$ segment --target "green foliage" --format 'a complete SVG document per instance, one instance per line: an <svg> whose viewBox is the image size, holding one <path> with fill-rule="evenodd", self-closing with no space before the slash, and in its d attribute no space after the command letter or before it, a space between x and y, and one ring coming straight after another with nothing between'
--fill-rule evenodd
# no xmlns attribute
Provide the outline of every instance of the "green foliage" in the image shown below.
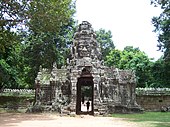
<svg viewBox="0 0 170 127"><path fill-rule="evenodd" d="M0 87L11 88L33 88L34 81L41 64L44 67L51 68L53 63L53 62L57 61L58 66L61 66L65 64L65 59L69 52L68 49L74 29L74 25L75 23L72 17L75 11L74 1L70 0L19 0L21 1L15 0L10 1L2 0L0 7Z"/></svg>
<svg viewBox="0 0 170 127"><path fill-rule="evenodd" d="M109 55L106 56L106 64L109 66L114 66L118 68L119 68L120 62L122 55L122 51L121 51L117 49L113 49L115 50L111 50L109 54Z"/></svg>
<svg viewBox="0 0 170 127"><path fill-rule="evenodd" d="M58 67L59 68L64 65L66 64L66 58L68 57L69 51L69 45L70 45L72 41L72 37L74 32L74 21L72 20L70 20L69 24L65 26L62 27L60 32L58 33L49 33L51 32L36 34L37 35L33 34L29 35L25 40L25 49L23 52L24 58L24 64L29 68L28 72L29 78L25 80L30 84L33 84L36 76L39 70L40 65L44 68L52 69L53 63L56 62Z"/></svg>
<svg viewBox="0 0 170 127"><path fill-rule="evenodd" d="M74 3L70 0L34 0L30 2L29 10L28 13L30 21L28 23L29 29L33 31L34 33L49 32L55 33L60 31L62 26L67 25L68 23L75 11Z"/></svg>
<svg viewBox="0 0 170 127"><path fill-rule="evenodd" d="M26 4L27 0L17 1L19 0L1 0L0 9L0 89L1 87L14 88L18 88L19 86L19 75L20 75L19 71L21 62L20 55L20 39L16 32L13 32L12 29L23 22L25 19L25 14Z"/></svg>
<svg viewBox="0 0 170 127"><path fill-rule="evenodd" d="M72 17L75 11L75 6L74 1L70 0L5 0L1 0L0 9L0 88L4 87L9 88L33 88L34 80L37 75L40 66L51 69L54 62L56 62L59 68L64 65L66 65L66 59L69 55L69 48L72 41L72 37L75 30L75 22ZM108 66L115 66L121 69L131 69L135 71L138 79L138 86L143 87L147 86L158 87L169 87L170 66L169 57L170 52L169 48L170 42L170 31L169 27L170 25L169 10L170 4L168 0L159 1L157 0L151 0L154 5L160 5L163 11L159 17L153 17L153 23L155 27L155 32L159 34L158 38L160 50L164 51L164 58L160 58L157 62L152 62L145 53L140 51L139 49L128 46L122 51L115 49L112 39L111 31L106 31L103 29L96 31L97 39L101 48L102 58Z"/></svg>
<svg viewBox="0 0 170 127"><path fill-rule="evenodd" d="M92 87L86 86L82 86L81 88L81 92L82 92L84 97L92 97Z"/></svg>
<svg viewBox="0 0 170 127"><path fill-rule="evenodd" d="M153 4L156 8L157 6L161 7L162 11L162 13L157 17L153 17L152 22L155 28L155 31L158 35L158 42L159 42L158 46L160 51L164 52L164 57L157 61L154 66L153 69L154 70L153 73L156 78L155 79L157 83L158 86L162 85L168 87L170 87L169 82L170 84L170 81L168 77L170 76L170 1L168 0L151 0L151 4Z"/></svg>
<svg viewBox="0 0 170 127"><path fill-rule="evenodd" d="M98 42L101 49L102 57L103 60L106 60L106 56L108 55L111 50L115 49L114 43L113 43L112 39L112 35L110 30L108 31L103 30L105 29L98 29L100 30L96 31L96 36L97 34L96 38Z"/></svg>
<svg viewBox="0 0 170 127"><path fill-rule="evenodd" d="M65 64L65 59L68 54L68 47L71 42L71 37L73 33L74 25L74 21L72 17L75 11L74 3L70 0L62 0L64 1L56 0L35 0L30 2L29 10L28 12L30 20L27 24L29 28L30 34L26 33L26 38L24 39L25 49L23 52L24 58L24 64L29 68L27 76L30 76L26 80L27 83L32 84L34 83L34 80L39 70L39 66L41 65L42 67L51 69L54 62L56 62L58 66L59 67L60 67Z"/></svg>
<svg viewBox="0 0 170 127"><path fill-rule="evenodd" d="M168 76L166 75L170 75L170 66L169 62L165 61L164 61L163 57L162 57L156 61L152 61L152 59L148 58L148 57L145 53L140 51L139 48L134 48L130 46L126 46L123 51L118 50L116 49L111 51L107 57L106 62L107 65L110 66L114 66L121 69L129 69L134 70L137 78L137 87L170 87L169 84L170 80Z"/></svg>
<svg viewBox="0 0 170 127"><path fill-rule="evenodd" d="M145 53L140 51L139 48L134 48L131 46L126 46L123 51L117 50L116 49L111 51L107 57L106 64L110 66L114 66L120 69L130 69L134 71L135 71L137 78L137 86L140 87L144 87L148 84L151 84L153 79L152 80L151 69L152 64L153 64Z"/></svg>
<svg viewBox="0 0 170 127"><path fill-rule="evenodd" d="M74 13L75 11L75 5L73 1L71 0L23 0L1 0L0 11L0 23L1 29L10 29L14 27L21 28L17 25L25 25L31 30L38 33L39 32L55 32L59 32L60 31L60 27L67 24Z"/></svg>
<svg viewBox="0 0 170 127"><path fill-rule="evenodd" d="M19 77L21 74L19 73L21 62L22 62L20 54L21 49L19 41L19 37L15 33L8 31L10 36L8 37L11 37L11 41L6 37L2 36L4 37L4 40L2 42L4 41L4 43L6 42L8 43L9 41L9 45L2 45L4 46L4 50L0 53L0 88L4 87L9 88L18 88L19 86ZM3 33L2 35L4 35Z"/></svg>
<svg viewBox="0 0 170 127"><path fill-rule="evenodd" d="M10 46L17 44L18 40L17 42L18 37L17 37L16 33L12 32L9 30L0 30L0 57L2 58L4 54L5 56L6 50L8 50L8 47L12 47Z"/></svg>
<svg viewBox="0 0 170 127"><path fill-rule="evenodd" d="M27 19L27 15L26 11L28 10L28 4L30 0L1 0L0 9L0 30L7 29L9 30L10 29L17 26L18 25L22 23Z"/></svg>
<svg viewBox="0 0 170 127"><path fill-rule="evenodd" d="M166 81L165 82L166 74L166 69L164 61L162 57L156 61L155 62L152 67L151 70L152 74L154 78L154 81L152 85L150 85L150 87L154 86L159 87L168 87L167 83L165 83Z"/></svg>

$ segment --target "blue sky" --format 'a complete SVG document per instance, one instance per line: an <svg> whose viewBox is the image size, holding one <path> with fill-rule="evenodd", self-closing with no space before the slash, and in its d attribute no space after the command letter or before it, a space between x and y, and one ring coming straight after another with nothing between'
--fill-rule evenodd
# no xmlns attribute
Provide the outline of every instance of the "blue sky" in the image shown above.
<svg viewBox="0 0 170 127"><path fill-rule="evenodd" d="M157 50L157 46L158 42L157 41L157 37L156 33L152 32L154 28L151 22L151 18L154 16L158 16L161 12L161 10L162 9L153 7L153 5L150 5L150 0L77 0L76 4L77 12L75 16L75 19L80 23L83 21L89 21L94 29L95 30L102 28L106 30L111 30L113 38L112 38L116 48L121 50L126 46L128 46L139 47L141 51L143 51L151 58L153 58L158 59L162 54L162 52L158 51Z"/></svg>

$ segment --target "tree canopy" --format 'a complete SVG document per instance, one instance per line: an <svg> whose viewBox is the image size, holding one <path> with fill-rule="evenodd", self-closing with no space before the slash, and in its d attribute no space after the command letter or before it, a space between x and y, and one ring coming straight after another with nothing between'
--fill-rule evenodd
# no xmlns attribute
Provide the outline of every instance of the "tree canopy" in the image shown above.
<svg viewBox="0 0 170 127"><path fill-rule="evenodd" d="M115 48L115 46L112 40L112 35L110 30L108 31L107 31L103 29L99 29L99 30L95 32L97 36L97 39L96 37L98 44L99 42L100 49L101 47L102 59L105 60L106 60L106 56L110 53L109 52Z"/></svg>
<svg viewBox="0 0 170 127"><path fill-rule="evenodd" d="M152 80L152 77L150 71L152 64L152 63L148 57L145 53L139 50L139 48L134 48L131 46L126 46L123 51L119 50L116 49L111 51L107 57L106 64L109 66L114 66L120 69L129 69L135 71L137 77L137 81L138 87L145 87L147 83L148 84L151 84Z"/></svg>
<svg viewBox="0 0 170 127"><path fill-rule="evenodd" d="M68 57L70 44L72 43L72 38L76 27L76 23L73 17L75 10L75 1L69 0L1 0L0 9L0 88L4 87L9 88L33 88L35 78L37 75L40 66L51 69L54 62L58 63L57 64L58 68L66 64L66 58ZM155 28L155 32L158 33L158 46L160 50L164 52L164 57L162 57L156 61L152 61L145 53L141 51L137 48L130 46L125 47L123 51L116 49L114 44L112 40L112 36L111 31L107 31L103 29L99 29L96 33L97 40L100 46L102 54L102 58L108 66L114 66L121 69L130 69L135 70L138 82L138 87L144 87L148 86L159 87L169 87L170 65L170 31L170 4L169 0L151 0L152 4L156 6L160 6L163 10L159 17L154 17L152 21Z"/></svg>
<svg viewBox="0 0 170 127"><path fill-rule="evenodd" d="M159 45L158 43L159 50L163 51L164 53L164 58L168 60L170 60L170 35L169 37L170 33L170 1L168 0L151 0L151 3L155 5L156 6L160 6L162 10L162 13L157 17L153 17L152 22L155 27L155 32L158 33L158 39Z"/></svg>
<svg viewBox="0 0 170 127"><path fill-rule="evenodd" d="M72 32L74 28L74 21L72 17L75 12L75 8L74 1L70 0L19 0L2 0L0 7L0 69L0 83L1 87L19 88L26 87L33 87L35 77L36 77L40 65L49 68L52 66L52 62L57 61L61 66L64 62L64 55L66 56L68 52L66 48L71 42L70 36L72 36Z"/></svg>
<svg viewBox="0 0 170 127"><path fill-rule="evenodd" d="M162 79L162 84L166 86L166 87L170 86L170 85L167 85L170 83L170 79L168 78L170 75L170 1L168 0L151 0L151 4L152 4L156 7L160 7L162 9L162 13L158 16L157 17L153 17L152 22L155 28L155 31L158 35L158 44L159 50L163 52L164 53L164 57L162 58L157 62L156 63L155 67L159 67L157 68L160 69L160 73L159 71L158 73ZM160 79L159 77L158 79Z"/></svg>

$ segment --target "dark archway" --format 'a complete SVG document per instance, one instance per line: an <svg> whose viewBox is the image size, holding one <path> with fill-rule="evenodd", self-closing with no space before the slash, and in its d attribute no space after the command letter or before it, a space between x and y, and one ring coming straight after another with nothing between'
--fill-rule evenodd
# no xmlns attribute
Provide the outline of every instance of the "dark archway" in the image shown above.
<svg viewBox="0 0 170 127"><path fill-rule="evenodd" d="M78 78L77 87L77 94L76 109L76 114L87 114L94 115L94 108L93 104L94 88L93 77L89 74L85 73L84 75L82 70L82 74L80 78ZM87 110L87 106L89 102L89 105L90 103L89 110Z"/></svg>

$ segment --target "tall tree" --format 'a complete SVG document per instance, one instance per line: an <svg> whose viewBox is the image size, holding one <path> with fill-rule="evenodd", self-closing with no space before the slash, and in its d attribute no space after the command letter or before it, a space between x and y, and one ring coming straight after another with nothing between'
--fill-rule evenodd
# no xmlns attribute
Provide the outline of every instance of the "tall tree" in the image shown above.
<svg viewBox="0 0 170 127"><path fill-rule="evenodd" d="M13 45L15 45L17 41L16 40L16 33L12 31L11 30L20 24L21 24L25 21L26 17L26 11L27 5L26 3L30 0L20 0L22 1L14 0L1 0L0 9L0 43L0 53L5 53L7 48Z"/></svg>
<svg viewBox="0 0 170 127"><path fill-rule="evenodd" d="M155 32L159 33L158 34L158 40L159 44L158 45L160 51L161 49L164 53L164 58L168 60L170 60L170 35L169 37L170 33L170 1L168 0L151 0L151 3L155 5L156 6L160 6L163 11L162 12L159 17L153 17L152 22L155 27Z"/></svg>
<svg viewBox="0 0 170 127"><path fill-rule="evenodd" d="M170 83L170 82L169 78L166 78L170 76L170 1L168 0L151 0L151 4L154 4L157 8L157 6L161 7L162 11L162 13L157 17L153 17L152 22L155 27L155 31L158 35L158 39L159 45L158 43L159 50L163 51L164 53L164 58L163 56L164 63L163 61L165 68L164 66L164 71L166 67L166 71L163 73L167 75L165 76L161 77L163 78L164 77L164 82L165 84Z"/></svg>
<svg viewBox="0 0 170 127"><path fill-rule="evenodd" d="M28 87L32 87L35 77L38 71L39 66L42 65L45 67L49 67L52 66L52 62L56 61L62 65L64 63L64 59L63 54L67 51L66 46L67 47L71 40L67 37L72 35L71 34L74 22L72 19L72 17L75 11L74 1L70 0L10 0L2 0L0 6L0 42L1 40L0 47L0 85L4 87L4 83L9 87L14 87L12 88L22 87L17 83L24 84L24 81L29 84ZM13 85L7 85L9 83ZM49 63L46 61L50 61Z"/></svg>
<svg viewBox="0 0 170 127"><path fill-rule="evenodd" d="M28 74L30 77L27 81L28 83L33 84L35 78L38 72L40 64L43 67L51 69L54 62L56 62L58 66L59 67L60 67L65 64L65 56L67 55L68 51L68 47L71 42L69 41L71 41L70 37L71 37L74 30L74 25L75 23L72 17L75 11L74 1L73 3L72 0L39 0L35 0L30 3L28 14L31 16L29 22L27 23L28 27L29 34L26 33L26 37L24 41L26 47L23 53L25 58L25 64L30 68Z"/></svg>
<svg viewBox="0 0 170 127"><path fill-rule="evenodd" d="M26 38L26 46L24 51L23 52L23 53L25 64L26 65L29 67L27 77L30 77L26 80L29 84L33 84L34 81L37 74L39 70L39 66L41 65L44 68L52 69L53 63L56 62L58 67L59 68L64 65L66 64L66 58L68 57L69 53L69 45L70 45L72 41L72 37L74 32L74 21L70 21L71 23L65 26L63 26L61 31L59 32L61 33L43 33L39 34L36 36L33 34Z"/></svg>
<svg viewBox="0 0 170 127"><path fill-rule="evenodd" d="M96 31L97 38L96 38L98 42L101 49L102 55L102 59L105 60L106 60L106 56L108 55L111 50L115 49L114 43L113 43L112 39L112 35L110 30L108 31L107 31L103 29L98 29L100 30Z"/></svg>
<svg viewBox="0 0 170 127"><path fill-rule="evenodd" d="M26 12L27 12L29 3L30 0L1 0L0 9L0 24L1 30L4 29L10 29L17 26L17 25L22 23L26 20L28 16Z"/></svg>
<svg viewBox="0 0 170 127"><path fill-rule="evenodd" d="M12 88L19 88L20 86L23 82L21 84L20 80L21 81L19 77L20 77L21 73L19 71L21 67L20 65L22 65L22 57L20 55L21 49L21 45L19 44L21 43L17 43L17 41L20 42L18 41L20 40L16 40L16 43L15 45L10 45L12 46L5 47L5 54L4 52L0 54L0 87L3 88L1 87ZM17 39L17 34L16 37Z"/></svg>
<svg viewBox="0 0 170 127"><path fill-rule="evenodd" d="M30 21L26 24L28 24L30 30L31 30L35 33L47 32L58 33L61 29L62 26L67 25L73 14L74 14L75 10L74 2L71 0L34 0L30 2L30 4L28 14Z"/></svg>

